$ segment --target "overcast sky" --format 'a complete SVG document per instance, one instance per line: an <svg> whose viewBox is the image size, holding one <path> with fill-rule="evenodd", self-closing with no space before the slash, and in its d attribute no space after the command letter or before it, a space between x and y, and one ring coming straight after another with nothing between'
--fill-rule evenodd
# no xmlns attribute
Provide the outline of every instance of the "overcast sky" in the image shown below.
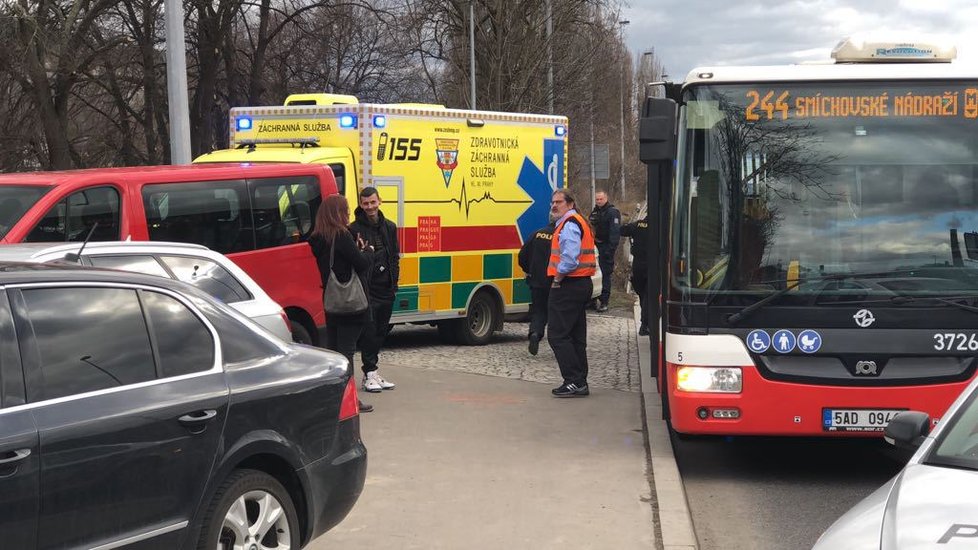
<svg viewBox="0 0 978 550"><path fill-rule="evenodd" d="M625 28L625 37L634 57L653 48L673 81L682 81L690 70L698 66L716 65L777 64L829 58L831 50L841 38L854 34L884 31L897 33L936 34L948 37L958 49L958 59L971 62L978 60L978 0L788 0L777 2L765 0L625 0L626 6L622 18L631 21Z"/></svg>

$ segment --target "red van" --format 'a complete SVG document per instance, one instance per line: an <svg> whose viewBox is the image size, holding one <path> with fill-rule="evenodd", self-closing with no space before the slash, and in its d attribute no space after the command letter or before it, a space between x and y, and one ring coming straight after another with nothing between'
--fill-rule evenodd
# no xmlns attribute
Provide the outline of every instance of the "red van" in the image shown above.
<svg viewBox="0 0 978 550"><path fill-rule="evenodd" d="M0 243L41 242L82 242L93 228L91 241L134 240L154 240L198 243L226 255L248 273L287 312L296 341L319 344L318 328L325 323L318 267L305 241L313 227L314 217L323 197L337 192L336 182L328 166L309 164L207 164L201 165L136 167L8 174L0 174Z"/></svg>

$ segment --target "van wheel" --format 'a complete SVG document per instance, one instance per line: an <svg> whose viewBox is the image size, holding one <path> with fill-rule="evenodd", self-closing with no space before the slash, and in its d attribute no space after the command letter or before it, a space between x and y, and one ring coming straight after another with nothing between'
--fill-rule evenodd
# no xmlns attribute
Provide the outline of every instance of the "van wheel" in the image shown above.
<svg viewBox="0 0 978 550"><path fill-rule="evenodd" d="M301 324L297 321L291 321L291 330L293 341L297 343L311 345L315 345L308 330Z"/></svg>
<svg viewBox="0 0 978 550"><path fill-rule="evenodd" d="M230 550L234 548L300 548L300 526L294 504L287 490L274 478L263 472L252 470L240 470L231 474L217 491L203 517L202 530L197 546L198 550Z"/></svg>
<svg viewBox="0 0 978 550"><path fill-rule="evenodd" d="M472 299L469 305L466 317L455 322L456 338L462 345L483 345L489 342L497 322L497 309L495 301L487 291L478 291Z"/></svg>

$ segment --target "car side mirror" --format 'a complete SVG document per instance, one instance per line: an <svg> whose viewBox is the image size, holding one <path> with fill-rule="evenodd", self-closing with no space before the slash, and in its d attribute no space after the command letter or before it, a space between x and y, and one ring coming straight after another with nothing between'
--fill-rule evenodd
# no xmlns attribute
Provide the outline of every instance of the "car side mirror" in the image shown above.
<svg viewBox="0 0 978 550"><path fill-rule="evenodd" d="M931 422L930 417L925 413L917 411L905 411L898 414L890 420L884 431L884 440L898 448L909 449L915 449L919 447L930 432Z"/></svg>

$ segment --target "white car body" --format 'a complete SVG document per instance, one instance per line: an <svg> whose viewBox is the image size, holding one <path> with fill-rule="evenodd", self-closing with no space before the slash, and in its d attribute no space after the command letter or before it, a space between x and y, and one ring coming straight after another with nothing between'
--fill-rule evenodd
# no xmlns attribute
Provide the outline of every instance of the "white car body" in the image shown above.
<svg viewBox="0 0 978 550"><path fill-rule="evenodd" d="M284 311L247 273L222 254L196 244L164 242L111 241L107 242L89 242L83 248L81 243L52 244L46 243L13 244L0 246L0 260L45 263L66 260L66 254L77 254L82 248L80 264L125 270L177 279L198 287L219 299L284 341L291 342L292 338ZM208 290L208 286L228 293L222 296ZM186 269L186 265L193 265L192 270ZM215 265L225 271L220 272Z"/></svg>
<svg viewBox="0 0 978 550"><path fill-rule="evenodd" d="M978 500L974 497L978 489L978 378L967 387L922 442L903 470L881 487L853 507L832 524L815 544L813 550L915 550L928 548L955 549L975 548L978 535Z"/></svg>
<svg viewBox="0 0 978 550"><path fill-rule="evenodd" d="M591 299L595 299L599 297L602 291L603 287L602 276L602 272L599 266L596 266L595 274L591 278L593 287Z"/></svg>

